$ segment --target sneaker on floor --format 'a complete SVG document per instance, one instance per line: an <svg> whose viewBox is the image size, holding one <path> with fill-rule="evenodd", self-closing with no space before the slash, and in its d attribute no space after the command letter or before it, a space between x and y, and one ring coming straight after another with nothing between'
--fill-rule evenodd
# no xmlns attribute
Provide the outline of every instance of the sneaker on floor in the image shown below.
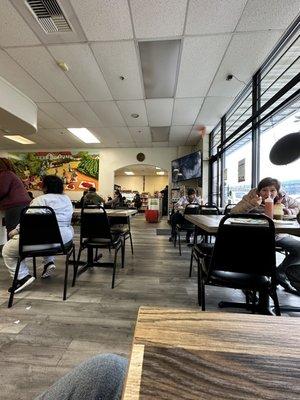
<svg viewBox="0 0 300 400"><path fill-rule="evenodd" d="M30 276L32 275L28 275L23 278L24 279L17 280L17 284L16 286L15 293L17 293L21 291L32 283L35 279L35 277ZM8 290L8 292L10 292L12 291L12 287L11 286Z"/></svg>
<svg viewBox="0 0 300 400"><path fill-rule="evenodd" d="M42 279L47 278L51 276L55 270L56 268L53 262L49 262L51 263L47 263L44 267L43 272L41 276Z"/></svg>

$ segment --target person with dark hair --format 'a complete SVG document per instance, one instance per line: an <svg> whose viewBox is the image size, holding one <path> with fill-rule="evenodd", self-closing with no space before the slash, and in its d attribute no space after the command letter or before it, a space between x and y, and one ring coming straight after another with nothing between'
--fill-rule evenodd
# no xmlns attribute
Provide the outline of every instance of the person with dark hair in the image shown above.
<svg viewBox="0 0 300 400"><path fill-rule="evenodd" d="M42 188L44 194L35 198L31 203L31 206L47 206L52 208L55 212L59 227L63 242L66 243L70 242L73 238L74 232L71 223L73 208L70 198L63 193L63 184L62 179L54 175L48 175L43 177ZM8 269L11 276L13 277L14 275L17 263L19 251L19 225L9 233L10 240L4 245L2 253L5 265ZM29 270L26 264L26 259L21 262L15 293L19 292L32 283L36 279L29 274ZM54 262L54 256L44 257L44 266L41 278L46 278L50 277L56 268ZM36 213L39 212L47 212L47 210L28 209L28 212Z"/></svg>
<svg viewBox="0 0 300 400"><path fill-rule="evenodd" d="M163 195L162 200L162 215L164 216L168 215L168 185L166 185L164 189L161 191L159 192Z"/></svg>
<svg viewBox="0 0 300 400"><path fill-rule="evenodd" d="M268 177L261 180L256 188L252 189L248 194L244 195L241 201L236 206L231 209L230 213L264 213L265 200L270 197L273 199L274 204L280 203L283 207L283 211L285 215L293 215L296 217L299 212L299 206L296 200L287 195L281 190L280 183L277 179ZM288 280L289 272L289 267L293 265L293 271L297 268L300 272L300 242L298 239L290 235L280 234L276 236L276 244L288 253L287 255L281 264L277 267L277 282L288 291L293 293L297 293L294 287L300 288L300 282L293 286L293 279ZM300 294L299 289L297 294Z"/></svg>
<svg viewBox="0 0 300 400"><path fill-rule="evenodd" d="M134 207L138 210L140 209L142 205L142 201L139 193L136 193L133 200Z"/></svg>
<svg viewBox="0 0 300 400"><path fill-rule="evenodd" d="M111 200L106 202L105 205L106 206L110 206L111 208L115 208L119 206L123 206L123 200L122 195L119 189L115 189L114 194L114 198Z"/></svg>
<svg viewBox="0 0 300 400"><path fill-rule="evenodd" d="M201 201L200 197L198 197L197 198L195 189L191 188L190 187L187 191L187 195L180 198L176 204L174 206L174 212L170 219L171 225L171 236L168 241L173 241L176 234L176 225L179 224L183 223L185 219L182 213L187 205L201 205ZM188 243L190 238L190 233L188 232L187 231L186 240Z"/></svg>
<svg viewBox="0 0 300 400"><path fill-rule="evenodd" d="M79 202L80 206L81 209L83 207L85 195L88 193L88 190L84 190L86 191L83 191L83 194Z"/></svg>
<svg viewBox="0 0 300 400"><path fill-rule="evenodd" d="M100 205L104 204L104 199L96 193L96 188L92 187L90 187L87 193L84 197L83 201L83 205Z"/></svg>
<svg viewBox="0 0 300 400"><path fill-rule="evenodd" d="M21 212L24 207L28 206L31 200L20 178L16 175L14 166L11 161L6 158L0 158L0 210L4 212L5 222L6 227L8 235L19 223L20 217Z"/></svg>

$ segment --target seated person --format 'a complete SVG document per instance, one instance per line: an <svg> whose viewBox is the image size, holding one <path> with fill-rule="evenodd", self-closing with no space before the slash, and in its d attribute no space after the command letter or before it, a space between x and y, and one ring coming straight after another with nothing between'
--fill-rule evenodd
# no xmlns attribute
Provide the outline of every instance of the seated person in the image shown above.
<svg viewBox="0 0 300 400"><path fill-rule="evenodd" d="M104 199L96 193L96 189L94 187L90 187L87 193L84 197L83 201L83 205L94 205L98 206L104 204Z"/></svg>
<svg viewBox="0 0 300 400"><path fill-rule="evenodd" d="M50 206L55 212L63 242L66 243L70 242L73 238L74 232L71 223L73 209L71 201L69 197L63 193L63 183L61 179L54 175L47 175L43 177L42 189L44 194L35 198L31 203L31 206ZM4 262L9 271L10 274L13 278L16 269L19 252L19 226L9 233L10 240L4 245L2 253ZM32 283L36 279L29 274L29 270L26 264L26 260L23 260L21 263L17 280L17 286L15 293L19 292ZM42 275L42 278L50 277L55 269L54 259L53 255L48 257L44 257L44 267ZM28 212L46 212L46 210L41 211L37 210L28 210Z"/></svg>
<svg viewBox="0 0 300 400"><path fill-rule="evenodd" d="M91 358L80 364L75 368L56 382L42 394L38 396L35 400L93 400L97 399L106 400L119 400L121 395L122 389L126 374L127 368L127 360L120 356L113 354L102 354Z"/></svg>
<svg viewBox="0 0 300 400"><path fill-rule="evenodd" d="M283 212L287 215L295 215L295 218L299 212L299 206L296 200L288 196L282 191L280 189L280 182L276 179L268 177L261 180L256 188L251 190L248 194L244 195L241 201L236 206L231 209L230 213L264 213L264 202L269 197L273 198L275 204L280 202L283 206ZM277 269L277 279L279 284L285 288L288 292L297 293L293 286L297 287L297 285L291 285L291 283L287 278L289 266L293 266L293 271L296 267L300 270L300 241L292 235L280 234L276 236L276 244L289 253Z"/></svg>
<svg viewBox="0 0 300 400"><path fill-rule="evenodd" d="M80 200L79 199L80 208L82 208L84 203L84 199L86 195L88 192L88 190L84 190L86 191L83 191L83 194Z"/></svg>
<svg viewBox="0 0 300 400"><path fill-rule="evenodd" d="M123 206L123 200L121 192L117 189L114 192L114 197L113 199L106 202L105 205L106 206L113 208L115 208L119 206Z"/></svg>
<svg viewBox="0 0 300 400"><path fill-rule="evenodd" d="M171 236L168 241L173 241L176 234L176 225L179 224L183 223L185 220L183 213L187 205L201 205L201 201L200 197L198 197L197 198L195 189L191 188L189 188L187 192L187 196L182 196L174 206L174 211L175 211L171 217ZM186 241L189 242L190 236L191 234L188 232L186 236Z"/></svg>

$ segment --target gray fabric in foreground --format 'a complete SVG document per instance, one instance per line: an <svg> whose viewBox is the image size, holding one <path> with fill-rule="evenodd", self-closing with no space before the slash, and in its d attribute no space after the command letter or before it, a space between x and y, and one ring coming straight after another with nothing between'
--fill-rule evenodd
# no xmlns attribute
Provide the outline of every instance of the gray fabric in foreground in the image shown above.
<svg viewBox="0 0 300 400"><path fill-rule="evenodd" d="M80 364L70 372L57 381L47 390L34 400L116 400L120 399L122 389L127 369L127 359L114 354L102 354L94 357Z"/></svg>

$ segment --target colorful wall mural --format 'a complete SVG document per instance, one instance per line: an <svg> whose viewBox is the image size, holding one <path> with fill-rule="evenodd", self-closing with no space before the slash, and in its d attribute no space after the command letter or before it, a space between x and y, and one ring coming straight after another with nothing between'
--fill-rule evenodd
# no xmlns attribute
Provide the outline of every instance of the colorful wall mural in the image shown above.
<svg viewBox="0 0 300 400"><path fill-rule="evenodd" d="M83 151L77 153L73 153L69 151L61 151L58 152L13 153L11 159L16 168L18 174L28 190L41 190L43 176L51 174L61 177L65 185L65 191L81 191L86 190L91 187L95 187L98 191L99 155L93 155Z"/></svg>

